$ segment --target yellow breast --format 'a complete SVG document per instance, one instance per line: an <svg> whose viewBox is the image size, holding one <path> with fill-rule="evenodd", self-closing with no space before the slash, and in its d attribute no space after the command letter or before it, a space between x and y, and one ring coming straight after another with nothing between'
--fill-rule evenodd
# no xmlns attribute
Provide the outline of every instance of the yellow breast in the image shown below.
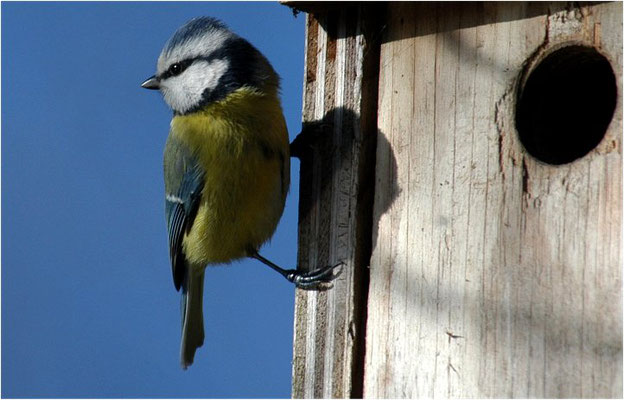
<svg viewBox="0 0 624 400"><path fill-rule="evenodd" d="M226 99L208 106L200 112L172 118L170 135L174 135L191 149L204 171L205 182L202 193L202 200L190 232L184 238L183 247L187 260L197 268L210 263L222 263L246 256L250 248L256 249L271 237L282 214L289 183L289 139L279 100L276 93L268 95L244 88L229 95Z"/></svg>

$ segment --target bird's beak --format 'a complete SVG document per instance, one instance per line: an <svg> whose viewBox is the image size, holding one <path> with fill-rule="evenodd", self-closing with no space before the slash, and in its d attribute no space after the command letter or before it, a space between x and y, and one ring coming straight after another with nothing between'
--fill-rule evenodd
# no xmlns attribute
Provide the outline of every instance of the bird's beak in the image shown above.
<svg viewBox="0 0 624 400"><path fill-rule="evenodd" d="M160 86L159 79L155 76L153 76L145 80L140 86L146 89L157 90L161 87Z"/></svg>

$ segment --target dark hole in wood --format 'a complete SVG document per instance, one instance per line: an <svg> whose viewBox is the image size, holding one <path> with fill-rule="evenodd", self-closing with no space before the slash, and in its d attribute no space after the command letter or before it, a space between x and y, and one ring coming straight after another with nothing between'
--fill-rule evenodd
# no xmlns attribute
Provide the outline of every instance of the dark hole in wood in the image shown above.
<svg viewBox="0 0 624 400"><path fill-rule="evenodd" d="M529 154L543 162L557 165L571 162L586 155L599 144L605 134L614 112L617 99L617 89L615 76L608 60L592 47L575 45L562 48L545 57L531 73L518 94L516 109L516 126L521 141Z"/></svg>

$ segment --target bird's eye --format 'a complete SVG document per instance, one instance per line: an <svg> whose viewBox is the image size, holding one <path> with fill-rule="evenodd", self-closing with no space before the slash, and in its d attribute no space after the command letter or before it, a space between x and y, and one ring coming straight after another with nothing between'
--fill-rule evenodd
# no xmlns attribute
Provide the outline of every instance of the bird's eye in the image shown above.
<svg viewBox="0 0 624 400"><path fill-rule="evenodd" d="M165 72L161 74L161 78L164 79L175 76L179 75L183 72L193 63L194 59L187 59L185 60L179 61L172 64L169 67Z"/></svg>
<svg viewBox="0 0 624 400"><path fill-rule="evenodd" d="M175 76L181 73L182 72L182 68L180 64L181 63L174 63L169 67L169 71L172 76Z"/></svg>

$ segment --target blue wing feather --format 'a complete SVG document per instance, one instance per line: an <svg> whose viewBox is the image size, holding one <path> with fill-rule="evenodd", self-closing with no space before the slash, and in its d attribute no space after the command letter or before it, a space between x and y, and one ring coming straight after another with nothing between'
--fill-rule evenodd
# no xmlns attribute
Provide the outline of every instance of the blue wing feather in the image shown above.
<svg viewBox="0 0 624 400"><path fill-rule="evenodd" d="M170 258L174 285L177 291L182 287L185 292L186 275L188 268L182 245L184 235L190 231L196 216L201 200L201 191L203 186L204 174L196 160L184 145L169 136L165 151L165 187L166 193L165 210L168 232Z"/></svg>

